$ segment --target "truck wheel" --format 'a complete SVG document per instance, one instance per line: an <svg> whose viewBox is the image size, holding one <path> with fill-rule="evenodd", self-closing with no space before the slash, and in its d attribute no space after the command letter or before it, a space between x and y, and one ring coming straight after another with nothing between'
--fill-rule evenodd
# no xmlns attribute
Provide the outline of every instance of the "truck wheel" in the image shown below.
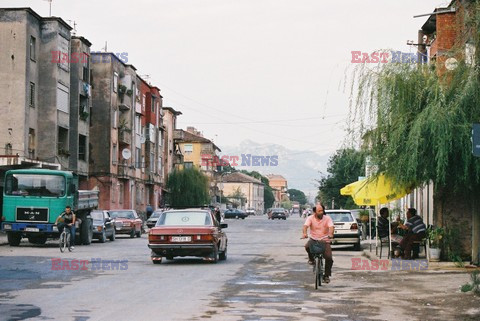
<svg viewBox="0 0 480 321"><path fill-rule="evenodd" d="M91 242L93 237L92 223L91 219L85 219L82 223L80 230L81 230L80 238L83 245L90 245Z"/></svg>
<svg viewBox="0 0 480 321"><path fill-rule="evenodd" d="M42 245L46 243L47 239L47 237L45 236L29 236L28 238L29 242L33 244Z"/></svg>
<svg viewBox="0 0 480 321"><path fill-rule="evenodd" d="M7 235L8 242L10 246L19 246L22 237L20 233L8 232Z"/></svg>

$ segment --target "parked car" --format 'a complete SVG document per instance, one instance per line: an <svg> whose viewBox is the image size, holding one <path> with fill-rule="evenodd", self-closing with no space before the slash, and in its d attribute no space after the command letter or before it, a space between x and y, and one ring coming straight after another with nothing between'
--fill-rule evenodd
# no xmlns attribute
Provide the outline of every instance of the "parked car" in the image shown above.
<svg viewBox="0 0 480 321"><path fill-rule="evenodd" d="M334 238L332 244L352 244L357 251L361 249L360 242L360 232L358 228L358 224L355 219L351 212L347 210L326 210L325 213L332 218L335 227L334 234Z"/></svg>
<svg viewBox="0 0 480 321"><path fill-rule="evenodd" d="M255 209L251 208L248 208L246 211L247 216L252 216L250 215L254 216L256 213L255 214Z"/></svg>
<svg viewBox="0 0 480 321"><path fill-rule="evenodd" d="M149 232L148 238L149 242L148 246L151 250L151 257L153 264L160 264L164 256L168 261L178 257L192 256L199 257L205 257L215 263L219 260L227 260L227 249L228 241L227 236L223 229L228 228L227 224L216 221L211 211L196 209L186 209L184 210L171 210L162 212L155 226Z"/></svg>
<svg viewBox="0 0 480 321"><path fill-rule="evenodd" d="M95 210L89 213L93 220L93 238L97 239L102 243L106 242L106 239L109 238L111 242L115 240L115 227L113 222L108 211L104 210Z"/></svg>
<svg viewBox="0 0 480 321"><path fill-rule="evenodd" d="M110 210L109 213L113 221L114 221L116 234L128 234L132 238L136 236L141 238L142 228L143 223L135 210Z"/></svg>
<svg viewBox="0 0 480 321"><path fill-rule="evenodd" d="M224 212L224 217L225 219L230 218L245 219L247 216L246 212L243 211L238 209L229 209Z"/></svg>
<svg viewBox="0 0 480 321"><path fill-rule="evenodd" d="M154 212L146 222L147 227L150 228L154 227L159 217L162 212L158 210Z"/></svg>
<svg viewBox="0 0 480 321"><path fill-rule="evenodd" d="M272 211L271 218L272 220L277 219L281 219L285 220L287 219L287 215L286 210L282 209L284 208L280 208L278 209L273 209Z"/></svg>
<svg viewBox="0 0 480 321"><path fill-rule="evenodd" d="M268 219L273 219L273 213L276 212L283 212L285 215L285 209L283 208L270 208L267 214L268 215ZM286 218L286 215L285 216Z"/></svg>

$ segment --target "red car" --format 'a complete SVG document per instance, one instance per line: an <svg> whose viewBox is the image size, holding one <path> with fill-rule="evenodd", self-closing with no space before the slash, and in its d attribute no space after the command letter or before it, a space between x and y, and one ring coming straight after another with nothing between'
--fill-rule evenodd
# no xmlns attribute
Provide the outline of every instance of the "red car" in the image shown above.
<svg viewBox="0 0 480 321"><path fill-rule="evenodd" d="M180 257L191 256L202 257L214 263L219 260L227 260L227 237L223 230L229 226L224 223L219 223L210 210L191 209L185 210L171 210L163 212L160 216L154 228L150 229L148 237L149 241L148 247L151 249L151 258L154 264L160 264L163 256L168 260L172 260L175 257Z"/></svg>
<svg viewBox="0 0 480 321"><path fill-rule="evenodd" d="M108 210L110 216L114 222L115 228L115 232L118 236L118 234L128 234L132 238L136 237L141 237L143 221L139 217L135 210Z"/></svg>

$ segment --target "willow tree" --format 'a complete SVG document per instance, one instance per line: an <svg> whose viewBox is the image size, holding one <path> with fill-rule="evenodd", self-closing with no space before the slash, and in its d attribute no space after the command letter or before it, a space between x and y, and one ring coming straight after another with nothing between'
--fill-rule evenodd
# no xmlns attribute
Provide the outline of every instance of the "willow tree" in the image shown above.
<svg viewBox="0 0 480 321"><path fill-rule="evenodd" d="M209 203L208 178L196 168L180 169L176 169L170 173L167 183L167 188L169 191L167 198L171 206L175 208L190 207L195 207L202 206Z"/></svg>
<svg viewBox="0 0 480 321"><path fill-rule="evenodd" d="M373 67L361 64L355 71L351 108L351 122L360 125L351 131L353 137L362 139L368 153L381 172L385 172L399 184L419 186L432 180L435 187L435 217L438 225L452 226L459 223L465 243L471 240L472 232L467 220L477 220L479 205L477 201L480 197L480 160L472 155L472 123L480 122L480 16L479 6L476 0L468 12L464 33L468 34L476 49L474 58L467 63L464 56L465 51L463 47L455 48L448 54L458 60L457 66L452 70L446 70L440 63L420 64L394 63L380 64Z"/></svg>

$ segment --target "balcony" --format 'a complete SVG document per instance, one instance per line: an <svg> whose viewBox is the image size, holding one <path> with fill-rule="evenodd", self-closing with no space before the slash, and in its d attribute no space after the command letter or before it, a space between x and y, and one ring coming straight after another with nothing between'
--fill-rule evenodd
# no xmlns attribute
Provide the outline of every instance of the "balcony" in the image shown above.
<svg viewBox="0 0 480 321"><path fill-rule="evenodd" d="M125 130L120 130L119 133L119 142L124 144L129 145L131 144L131 133Z"/></svg>
<svg viewBox="0 0 480 321"><path fill-rule="evenodd" d="M128 165L118 165L118 172L117 177L120 179L129 179L130 177L130 173L131 171Z"/></svg>
<svg viewBox="0 0 480 321"><path fill-rule="evenodd" d="M184 138L184 131L182 130L174 130L173 134L173 138L174 140L178 140L182 141Z"/></svg>

